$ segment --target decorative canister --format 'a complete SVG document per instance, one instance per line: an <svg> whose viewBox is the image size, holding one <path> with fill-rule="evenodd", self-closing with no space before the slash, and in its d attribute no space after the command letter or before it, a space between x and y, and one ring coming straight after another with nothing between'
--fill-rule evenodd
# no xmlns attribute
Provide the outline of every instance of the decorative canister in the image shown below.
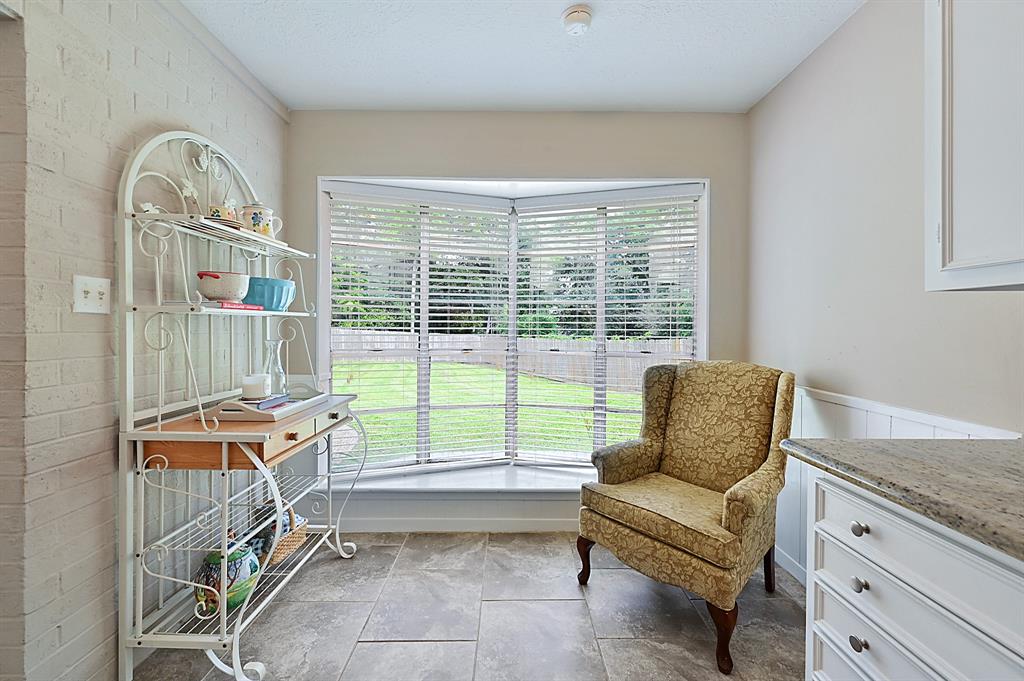
<svg viewBox="0 0 1024 681"><path fill-rule="evenodd" d="M274 209L263 205L260 201L255 203L243 206L241 220L244 228L272 238L276 237L283 225L281 218L274 216Z"/></svg>
<svg viewBox="0 0 1024 681"><path fill-rule="evenodd" d="M262 231L262 225L266 222L268 215L272 215L273 211L257 201L242 207L241 220L243 224L243 228L258 232Z"/></svg>
<svg viewBox="0 0 1024 681"><path fill-rule="evenodd" d="M243 545L229 555L227 569L227 606L229 610L240 605L252 590L258 578L260 567L259 562L250 545ZM200 603L205 614L209 615L218 612L218 606L221 572L221 555L218 551L208 553L194 578L195 583L211 587L214 591L198 587L194 588L195 599Z"/></svg>

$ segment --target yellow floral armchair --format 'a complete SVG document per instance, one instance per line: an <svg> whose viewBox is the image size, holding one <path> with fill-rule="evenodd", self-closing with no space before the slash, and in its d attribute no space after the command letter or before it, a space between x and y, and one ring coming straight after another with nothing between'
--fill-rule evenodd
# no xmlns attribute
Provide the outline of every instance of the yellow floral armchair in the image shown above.
<svg viewBox="0 0 1024 681"><path fill-rule="evenodd" d="M714 361L652 366L644 374L644 413L640 439L599 449L591 457L598 472L598 482L584 484L581 491L580 536L577 543L583 566L577 578L585 585L590 577L589 551L595 542L605 547L624 563L657 581L679 586L705 599L718 635L716 655L719 670L728 675L733 667L728 645L738 617L736 598L760 562L764 561L766 590L774 590L774 542L776 499L784 484L786 456L778 446L789 434L792 419L794 374L743 362Z"/></svg>

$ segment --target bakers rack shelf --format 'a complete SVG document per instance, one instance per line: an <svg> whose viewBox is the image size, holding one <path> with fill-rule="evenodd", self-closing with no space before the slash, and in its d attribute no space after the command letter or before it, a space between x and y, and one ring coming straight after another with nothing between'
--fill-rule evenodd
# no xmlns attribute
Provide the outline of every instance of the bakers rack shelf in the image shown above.
<svg viewBox="0 0 1024 681"><path fill-rule="evenodd" d="M199 303L173 303L161 305L132 305L132 311L147 314L163 313L170 314L205 315L222 316L261 317L316 317L315 313L300 311L285 311L257 310L216 307Z"/></svg>
<svg viewBox="0 0 1024 681"><path fill-rule="evenodd" d="M240 635L316 552L326 546L343 558L352 558L357 546L341 540L331 494L334 471L332 433L351 427L365 439L361 423L349 410L355 395L329 395L300 406L274 422L218 422L210 407L238 395L242 376L261 369L267 342L284 342L285 370L290 377L305 373L294 369L305 360L306 392L323 391L303 323L317 316L316 306L306 295L302 269L316 263L316 256L275 239L206 219L210 206L257 202L252 184L229 154L213 141L189 131L160 133L136 149L120 180L118 219L120 436L119 443L119 681L132 681L137 653L157 648L203 649L214 667L237 681L260 681L266 669L260 662L240 663ZM295 279L299 296L290 311L224 309L203 299L195 289L194 275L197 270L241 271L256 276ZM228 557L273 527L267 557L277 549L286 512L299 504L310 510L305 539L284 559L259 569L251 591L236 608L226 605L233 578ZM208 555L216 556L221 572L215 586L198 582L192 575ZM208 609L194 595L198 590L216 605Z"/></svg>
<svg viewBox="0 0 1024 681"><path fill-rule="evenodd" d="M164 225L173 230L223 245L233 246L254 254L277 257L307 259L315 259L315 255L293 248L282 242L255 232L233 228L208 219L202 215L187 213L176 214L156 212L139 212L131 211L126 214L127 219L134 220L144 225L152 222Z"/></svg>

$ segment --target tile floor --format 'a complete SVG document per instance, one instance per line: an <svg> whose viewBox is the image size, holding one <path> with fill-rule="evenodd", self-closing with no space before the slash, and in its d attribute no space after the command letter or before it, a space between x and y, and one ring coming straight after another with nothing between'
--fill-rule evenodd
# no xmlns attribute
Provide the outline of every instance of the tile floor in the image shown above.
<svg viewBox="0 0 1024 681"><path fill-rule="evenodd" d="M659 584L623 566L609 552L594 546L590 584L580 588L574 576L579 567L572 533L507 534L461 533L437 534L374 534L351 535L360 546L356 557L347 562L326 551L314 557L242 637L242 660L261 660L268 668L267 681L642 681L724 679L714 667L714 634L703 601L680 589ZM736 668L731 678L752 681L803 679L804 624L803 589L795 579L778 568L776 593L765 594L761 572L756 573L739 599L740 621L731 646ZM212 671L201 651L159 651L136 669L135 681L216 681L229 678Z"/></svg>

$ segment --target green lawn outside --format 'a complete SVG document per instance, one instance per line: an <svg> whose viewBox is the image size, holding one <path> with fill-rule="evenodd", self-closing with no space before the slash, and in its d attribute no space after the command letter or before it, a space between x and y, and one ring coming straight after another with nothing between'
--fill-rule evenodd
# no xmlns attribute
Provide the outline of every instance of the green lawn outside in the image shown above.
<svg viewBox="0 0 1024 681"><path fill-rule="evenodd" d="M355 405L367 428L373 461L416 458L416 362L353 361L338 363L334 368L334 391L340 393L356 393L360 396ZM559 452L586 460L593 448L593 415L591 411L569 411L540 407L520 406L518 414L518 450L521 454ZM503 406L451 410L437 409L430 413L431 451L452 456L469 456L484 451L503 453L505 444L505 411ZM505 401L505 370L487 365L474 365L451 362L433 362L431 369L431 406L464 405L503 405ZM573 384L520 373L518 380L518 404L589 407L593 404L593 388L587 385ZM638 437L641 415L636 414L608 414L606 442L611 443ZM641 410L640 392L608 391L608 405L615 408ZM406 406L404 411L380 414L365 414L367 410Z"/></svg>

